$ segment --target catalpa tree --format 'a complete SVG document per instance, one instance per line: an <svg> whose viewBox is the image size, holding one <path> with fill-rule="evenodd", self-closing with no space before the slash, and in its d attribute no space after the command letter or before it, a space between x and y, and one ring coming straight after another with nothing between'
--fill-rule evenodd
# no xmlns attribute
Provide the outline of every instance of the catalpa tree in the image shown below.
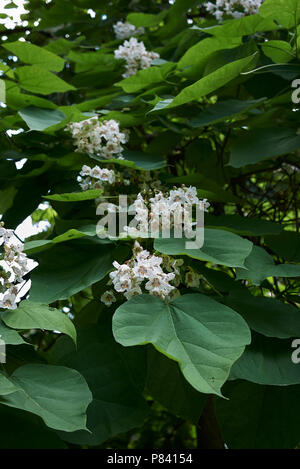
<svg viewBox="0 0 300 469"><path fill-rule="evenodd" d="M1 106L0 191L0 362L1 448L139 448L150 447L223 448L295 448L299 442L300 343L299 280L300 273L299 224L299 56L300 0L239 1L149 0L99 2L95 0L28 0L19 23L11 25L10 14L13 3L7 3L1 16L0 95ZM36 234L26 234L23 221L31 219Z"/></svg>

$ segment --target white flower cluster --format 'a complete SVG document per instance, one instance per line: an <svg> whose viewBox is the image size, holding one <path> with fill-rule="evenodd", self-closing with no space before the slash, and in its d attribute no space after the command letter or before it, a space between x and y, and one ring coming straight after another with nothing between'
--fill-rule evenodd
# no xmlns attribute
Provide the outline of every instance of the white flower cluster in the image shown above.
<svg viewBox="0 0 300 469"><path fill-rule="evenodd" d="M223 16L231 16L234 18L240 18L247 15L251 15L257 13L264 0L216 0L215 4L209 1L205 6L208 12L215 16L217 20L223 19Z"/></svg>
<svg viewBox="0 0 300 469"><path fill-rule="evenodd" d="M105 159L115 158L122 159L123 145L127 142L128 138L127 134L124 132L120 132L119 123L114 120L99 122L97 117L93 117L82 121L71 123L67 125L67 130L70 130L73 138L77 147L76 151L86 153L90 153Z"/></svg>
<svg viewBox="0 0 300 469"><path fill-rule="evenodd" d="M23 252L23 244L17 244L13 243L14 232L4 228L3 224L0 224L0 243L3 247L4 251L3 257L0 261L0 308L17 309L17 296L19 291L23 284L24 280L23 278L30 270L28 263L29 260Z"/></svg>
<svg viewBox="0 0 300 469"><path fill-rule="evenodd" d="M139 27L137 28L133 25L126 21L127 22L118 21L117 23L113 25L114 32L117 39L126 39L131 37L131 36L143 34L145 31L143 27Z"/></svg>
<svg viewBox="0 0 300 469"><path fill-rule="evenodd" d="M116 260L113 264L116 270L110 273L111 279L109 284L113 284L115 291L111 290L105 291L101 297L101 301L107 306L111 306L116 300L115 292L123 294L127 300L134 296L144 293L145 291L162 299L171 300L181 295L177 287L182 284L189 288L199 288L201 276L191 267L184 266L184 260L180 258L176 258L166 255L156 256L143 249L138 242L135 242L132 259L121 265Z"/></svg>
<svg viewBox="0 0 300 469"><path fill-rule="evenodd" d="M153 60L159 58L159 54L151 51L147 51L143 42L138 42L137 39L132 37L129 41L125 40L122 46L121 44L118 49L114 51L115 59L124 59L126 62L126 72L122 76L125 78L136 74L139 70L144 69L151 67Z"/></svg>
<svg viewBox="0 0 300 469"><path fill-rule="evenodd" d="M95 189L102 189L107 184L115 184L115 171L104 168L101 168L97 165L92 168L84 164L80 173L79 172L80 180L80 185L82 190Z"/></svg>
<svg viewBox="0 0 300 469"><path fill-rule="evenodd" d="M175 188L166 194L159 192L153 197L148 200L149 210L147 206L147 202L140 193L130 208L130 213L136 212L135 218L136 226L125 226L124 229L127 234L132 237L146 237L150 229L151 237L156 237L162 233L168 233L172 228L181 232L183 227L186 237L192 237L193 233L193 227L198 223L192 221L192 211L193 205L197 206L200 210L207 211L210 205L207 201L207 199L199 200L196 187L188 187L183 186L182 188Z"/></svg>
<svg viewBox="0 0 300 469"><path fill-rule="evenodd" d="M175 272L165 273L161 265L163 261L162 257L155 256L148 251L143 249L138 242L135 242L132 259L121 265L116 261L112 265L117 269L109 274L112 281L115 291L123 294L127 300L132 297L143 293L142 287L148 292L163 299L169 298L170 293L176 288L169 283L175 278ZM114 296L110 290L102 295L101 300L107 304L114 301Z"/></svg>

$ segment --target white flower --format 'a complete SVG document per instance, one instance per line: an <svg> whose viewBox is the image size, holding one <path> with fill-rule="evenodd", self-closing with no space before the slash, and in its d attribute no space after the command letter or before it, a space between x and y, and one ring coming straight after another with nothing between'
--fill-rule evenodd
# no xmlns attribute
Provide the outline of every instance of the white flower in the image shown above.
<svg viewBox="0 0 300 469"><path fill-rule="evenodd" d="M83 177L87 176L91 176L91 168L89 166L85 165L83 165L81 172L78 174Z"/></svg>
<svg viewBox="0 0 300 469"><path fill-rule="evenodd" d="M14 235L14 231L12 230L6 229L2 226L0 224L0 244L4 243L8 243L13 236Z"/></svg>
<svg viewBox="0 0 300 469"><path fill-rule="evenodd" d="M105 168L100 168L98 165L93 168L86 165L85 164L79 174L79 183L83 191L90 189L102 189L106 183L111 185L115 183L115 174L113 170L109 170Z"/></svg>
<svg viewBox="0 0 300 469"><path fill-rule="evenodd" d="M4 295L3 298L0 302L0 308L5 308L13 310L17 308L16 297L16 295L14 294L8 293Z"/></svg>
<svg viewBox="0 0 300 469"><path fill-rule="evenodd" d="M169 281L174 279L175 275L174 273L165 274L164 272L157 274L149 279L149 280L145 285L145 289L149 291L150 294L161 297L163 299L165 299L175 287L169 284Z"/></svg>
<svg viewBox="0 0 300 469"><path fill-rule="evenodd" d="M116 291L121 293L123 292L130 291L130 290L133 285L130 277L123 276L114 281L113 280L114 287Z"/></svg>
<svg viewBox="0 0 300 469"><path fill-rule="evenodd" d="M159 54L151 51L147 51L143 42L138 42L136 38L132 37L129 41L125 40L122 46L121 44L118 49L114 51L115 59L124 59L126 62L126 72L122 76L125 78L136 74L139 70L144 69L151 67L153 60L159 58Z"/></svg>
<svg viewBox="0 0 300 469"><path fill-rule="evenodd" d="M109 290L104 292L100 299L106 306L111 306L113 302L116 302L116 299L113 291L111 290Z"/></svg>
<svg viewBox="0 0 300 469"><path fill-rule="evenodd" d="M209 207L210 207L210 203L206 200L208 199L203 199L203 200L199 202L199 206L201 210L203 210L207 212Z"/></svg>
<svg viewBox="0 0 300 469"><path fill-rule="evenodd" d="M23 254L24 245L14 241L14 231L5 229L4 224L0 222L0 243L2 244L3 254L2 260L0 262L0 308L16 309L18 300L18 292L24 284L24 277L31 269L29 265L29 260L24 252Z"/></svg>
<svg viewBox="0 0 300 469"><path fill-rule="evenodd" d="M197 196L197 191L196 187L194 187L190 186L190 187L186 189L185 194L185 200L187 203L196 204L200 201L199 200Z"/></svg>
<svg viewBox="0 0 300 469"><path fill-rule="evenodd" d="M172 203L181 202L179 203L184 203L186 198L185 196L185 192L181 188L179 189L171 190L170 192L169 201Z"/></svg>
<svg viewBox="0 0 300 469"><path fill-rule="evenodd" d="M139 35L144 33L144 28L142 27L137 28L133 25L128 22L124 22L118 21L117 23L113 25L113 28L117 39L126 39L134 35Z"/></svg>
<svg viewBox="0 0 300 469"><path fill-rule="evenodd" d="M193 227L198 223L193 220L193 206L197 206L201 211L207 211L209 206L208 199L200 200L197 195L197 188L191 186L187 188L184 186L181 188L174 188L168 195L161 192L156 193L154 197L149 198L148 205L151 204L149 211L145 200L140 193L130 208L130 214L135 214L134 220L137 226L125 226L124 230L130 237L147 237L150 229L151 237L156 237L161 233L165 238L172 228L178 232L182 232L182 227L187 237L193 237Z"/></svg>
<svg viewBox="0 0 300 469"><path fill-rule="evenodd" d="M210 13L215 16L219 22L224 16L231 16L234 18L240 18L246 15L250 15L258 13L258 11L264 0L216 0L215 4L210 1L206 3L206 10Z"/></svg>
<svg viewBox="0 0 300 469"><path fill-rule="evenodd" d="M99 166L95 166L92 170L91 169L90 176L96 179L100 179L101 174L101 170Z"/></svg>
<svg viewBox="0 0 300 469"><path fill-rule="evenodd" d="M75 146L77 146L76 151L93 154L101 157L105 159L117 158L122 159L123 145L128 141L128 136L126 132L120 132L119 123L114 120L99 122L96 116L80 122L76 122L68 124L66 129L71 131ZM84 165L81 172L81 176L91 176L88 166Z"/></svg>
<svg viewBox="0 0 300 469"><path fill-rule="evenodd" d="M114 184L115 180L115 174L113 170L103 169L101 171L100 177L101 181L106 182L110 184Z"/></svg>
<svg viewBox="0 0 300 469"><path fill-rule="evenodd" d="M148 278L149 274L149 267L145 264L141 263L137 263L133 269L134 270L132 270L135 277L136 278L143 279Z"/></svg>
<svg viewBox="0 0 300 469"><path fill-rule="evenodd" d="M150 293L163 299L168 299L170 293L175 287L169 283L175 279L175 273L173 272L165 273L162 267L163 259L150 253L142 248L138 242L135 242L133 250L133 257L124 264L119 264L116 260L113 264L116 270L110 273L110 277L115 290L120 293L123 293L126 299L130 299L132 297L143 293L143 289Z"/></svg>

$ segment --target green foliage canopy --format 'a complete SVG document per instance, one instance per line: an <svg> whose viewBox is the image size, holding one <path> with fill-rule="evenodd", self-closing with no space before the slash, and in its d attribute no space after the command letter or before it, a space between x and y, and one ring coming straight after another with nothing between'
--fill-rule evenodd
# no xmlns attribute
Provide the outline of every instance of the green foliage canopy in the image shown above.
<svg viewBox="0 0 300 469"><path fill-rule="evenodd" d="M173 444L190 446L190 433L211 400L224 441L229 448L293 448L300 442L298 390L300 383L300 366L292 361L292 341L300 335L299 169L300 141L297 103L292 102L292 81L299 76L300 0L266 0L257 14L218 22L195 0L125 2L117 0L108 3L90 0L27 0L26 24L8 30L1 24L0 78L0 212L6 228L15 229L30 215L34 223L47 221L47 229L25 240L25 252L39 264L30 274L31 288L15 310L0 308L0 337L6 344L6 361L0 370L0 419L8 429L21 426L25 431L0 440L0 447L31 448L105 447L110 444L133 448L132 430L139 434L137 446L146 447L156 431L149 415L156 410L163 420L181 419L182 439ZM83 165L97 165L131 176L133 181L127 188L120 181L110 196L109 203L121 194L137 195L139 180L160 181L169 190L175 185L195 186L199 197L208 199L211 205L206 218L203 248L187 250L184 239L166 238L142 240L142 244L155 255L183 259L184 270L196 272L199 283L188 289L182 277L177 285L181 295L170 302L146 293L126 301L120 298L108 308L101 302L115 260L122 264L129 259L134 240L127 236L109 240L98 238L95 199L106 195L98 188L81 191L77 178ZM67 126L97 115L98 121L117 120L127 136L122 159L107 159L87 151L77 151ZM113 25L126 20L144 31L136 38L160 56L153 65L125 78L125 61L116 59L114 52L124 41L115 37Z"/></svg>

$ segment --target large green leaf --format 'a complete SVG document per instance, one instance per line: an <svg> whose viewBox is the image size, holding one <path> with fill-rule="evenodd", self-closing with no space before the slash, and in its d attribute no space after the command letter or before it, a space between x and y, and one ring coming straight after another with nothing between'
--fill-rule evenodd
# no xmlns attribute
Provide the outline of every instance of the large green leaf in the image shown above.
<svg viewBox="0 0 300 469"><path fill-rule="evenodd" d="M147 69L141 70L136 74L129 77L115 84L115 86L121 87L126 93L136 93L150 86L153 86L164 81L167 76L176 65L172 63L167 63L161 66L153 66Z"/></svg>
<svg viewBox="0 0 300 469"><path fill-rule="evenodd" d="M33 107L29 107L19 111L18 113L26 123L30 130L42 131L50 127L59 123L66 118L65 114L59 110L55 109L44 109Z"/></svg>
<svg viewBox="0 0 300 469"><path fill-rule="evenodd" d="M204 246L200 249L186 249L185 245L187 240L184 238L159 238L155 239L154 246L156 250L162 253L172 255L186 255L193 258L218 264L233 267L244 267L245 260L249 255L253 246L251 242L233 233L224 230L208 229L210 228L204 230ZM242 273L245 270L241 269Z"/></svg>
<svg viewBox="0 0 300 469"><path fill-rule="evenodd" d="M93 200L100 196L103 191L99 189L92 189L86 191L61 194L56 194L45 196L44 197L45 199L62 202L76 202L80 201Z"/></svg>
<svg viewBox="0 0 300 469"><path fill-rule="evenodd" d="M60 340L52 353L52 358L57 359L60 364L71 367L79 371L85 378L93 394L93 401L88 410L87 426L91 433L84 431L65 434L61 434L62 438L72 443L81 444L97 445L118 433L127 431L142 424L147 414L148 408L142 396L145 381L146 365L146 358L145 351L139 348L125 349L114 341L111 331L111 319L109 315L102 319L99 324L79 332L78 339L78 347L76 352L70 341Z"/></svg>
<svg viewBox="0 0 300 469"><path fill-rule="evenodd" d="M192 118L189 123L191 126L196 128L214 124L220 121L231 118L251 109L257 106L262 103L266 99L262 98L257 100L244 100L231 99L224 101L219 101L215 104L210 106L204 110L197 116Z"/></svg>
<svg viewBox="0 0 300 469"><path fill-rule="evenodd" d="M127 21L134 25L138 27L150 27L158 25L164 18L168 12L167 10L162 10L161 12L157 14L143 13L129 13L127 16Z"/></svg>
<svg viewBox="0 0 300 469"><path fill-rule="evenodd" d="M276 265L271 255L266 252L263 248L254 245L250 254L247 258L245 262L245 266L247 270L243 269L237 269L237 279L250 279L256 285L260 285L263 280L269 277L300 277L300 265L292 264L282 264Z"/></svg>
<svg viewBox="0 0 300 469"><path fill-rule="evenodd" d="M266 42L266 43L262 45L262 49L265 55L270 58L273 62L281 64L291 61L295 56L292 46L287 42L279 40L271 40Z"/></svg>
<svg viewBox="0 0 300 469"><path fill-rule="evenodd" d="M0 395L3 396L13 393L15 393L18 388L17 387L11 380L2 373L0 373Z"/></svg>
<svg viewBox="0 0 300 469"><path fill-rule="evenodd" d="M196 71L193 69L201 68L205 63L209 56L215 52L221 50L234 48L240 45L242 39L239 37L228 38L225 42L223 38L213 37L214 38L209 37L202 40L197 43L187 50L183 57L179 60L177 65L179 69L185 69L187 66L187 70L183 70L189 75Z"/></svg>
<svg viewBox="0 0 300 469"><path fill-rule="evenodd" d="M2 319L0 319L0 339L4 341L6 345L18 345L24 343L25 343L21 336L20 336L18 332L8 327L3 323ZM0 315L0 318L2 318L2 315Z"/></svg>
<svg viewBox="0 0 300 469"><path fill-rule="evenodd" d="M39 65L40 67L57 72L59 72L63 69L65 60L44 48L35 45L28 42L24 42L16 41L17 42L5 43L4 42L3 47L17 56L23 62L27 64Z"/></svg>
<svg viewBox="0 0 300 469"><path fill-rule="evenodd" d="M95 237L97 233L96 234L97 229L96 225L87 225L76 229L72 229L68 230L62 234L55 237L50 240L35 240L24 243L25 251L27 255L35 254L50 248L57 244L88 236Z"/></svg>
<svg viewBox="0 0 300 469"><path fill-rule="evenodd" d="M225 395L230 399L226 401L219 399L216 406L218 420L226 443L230 449L294 449L300 440L299 419L300 405L299 398L300 386L291 386L281 387L257 385L249 382L234 382L225 386Z"/></svg>
<svg viewBox="0 0 300 469"><path fill-rule="evenodd" d="M269 158L274 158L297 150L300 146L300 137L296 132L297 129L273 128L264 128L248 131L239 137L234 143L231 150L230 160L228 164L233 167L238 168L251 164L256 164L256 163Z"/></svg>
<svg viewBox="0 0 300 469"><path fill-rule="evenodd" d="M221 395L221 388L228 376L231 366L242 354L246 344L250 342L250 332L244 320L230 309L218 303L206 296L198 294L189 294L180 297L168 304L150 295L141 295L133 298L119 307L116 311L113 318L113 332L116 340L124 346L143 345L151 342L161 353L178 362L181 370L188 382L199 392Z"/></svg>
<svg viewBox="0 0 300 469"><path fill-rule="evenodd" d="M232 367L230 375L230 379L242 379L263 385L274 385L283 386L287 385L300 384L300 371L299 364L293 363L292 358L293 351L291 339L281 339L266 337L257 333L252 333L252 342L246 349L244 353L238 361Z"/></svg>
<svg viewBox="0 0 300 469"><path fill-rule="evenodd" d="M162 109L176 107L194 100L198 100L202 97L211 93L225 85L240 75L240 73L246 70L253 63L254 65L255 55L254 55L229 63L204 77L195 83L185 88L172 100L167 99L165 102L161 101L154 107L152 111L156 111Z"/></svg>
<svg viewBox="0 0 300 469"><path fill-rule="evenodd" d="M266 0L260 8L259 13L261 16L275 20L281 25L286 28L291 28L295 27L299 24L300 20L300 5L298 0Z"/></svg>
<svg viewBox="0 0 300 469"><path fill-rule="evenodd" d="M154 347L148 348L148 365L147 388L151 396L171 412L183 418L191 421L197 424L206 402L207 395L200 393L193 388L183 376L178 365L175 361L169 359L164 355L156 351Z"/></svg>
<svg viewBox="0 0 300 469"><path fill-rule="evenodd" d="M67 55L69 51L76 47L82 42L84 38L83 36L79 36L76 40L72 41L69 41L62 37L56 40L49 42L44 48L56 54L63 55Z"/></svg>
<svg viewBox="0 0 300 469"><path fill-rule="evenodd" d="M234 291L227 297L224 304L239 312L246 321L250 328L268 337L275 337L283 339L300 335L300 312L297 308L282 302L273 298L257 297L247 294L243 291Z"/></svg>
<svg viewBox="0 0 300 469"><path fill-rule="evenodd" d="M56 92L65 92L71 90L75 90L74 86L69 84L54 74L36 65L28 66L18 67L16 74L19 80L19 83L22 88L27 91L39 94L46 95Z"/></svg>
<svg viewBox="0 0 300 469"><path fill-rule="evenodd" d="M55 237L50 240L36 240L25 242L24 249L27 255L35 254L50 248L57 244L83 237L95 237L97 234L97 225L84 225L76 229L70 229L63 233Z"/></svg>
<svg viewBox="0 0 300 469"><path fill-rule="evenodd" d="M103 120L107 120L112 119L117 120L120 124L121 127L128 128L142 124L146 123L148 119L145 115L144 109L137 111L130 110L125 108L125 111L113 110L108 112L104 111L103 113L105 117ZM149 93L153 93L150 90Z"/></svg>
<svg viewBox="0 0 300 469"><path fill-rule="evenodd" d="M14 329L43 329L52 331L56 330L69 336L76 342L76 331L74 325L67 315L58 310L59 309L49 307L48 305L36 303L26 300L20 303L17 309L4 311L1 317L6 325Z"/></svg>
<svg viewBox="0 0 300 469"><path fill-rule="evenodd" d="M20 110L29 107L36 107L46 109L56 109L57 107L54 103L47 99L21 92L21 89L15 87L7 91L6 97L8 106L13 109Z"/></svg>
<svg viewBox="0 0 300 469"><path fill-rule="evenodd" d="M71 241L67 243L58 244L49 250L43 252L38 255L39 266L33 272L31 277L32 281L32 286L30 294L30 300L39 303L51 303L59 299L66 299L85 288L102 279L112 268L112 262L116 259L124 259L128 252L126 248L115 248L113 244L97 242L83 239Z"/></svg>
<svg viewBox="0 0 300 469"><path fill-rule="evenodd" d="M28 364L17 369L9 379L10 383L14 387L14 391L4 395L1 399L2 404L31 412L40 416L49 427L59 430L63 430L69 432L86 428L86 410L92 399L91 393L83 377L76 371L66 367L35 364ZM2 379L0 382L0 397L2 393ZM4 390L7 389L7 383L3 382Z"/></svg>
<svg viewBox="0 0 300 469"><path fill-rule="evenodd" d="M68 55L68 58L76 63L75 69L76 73L84 72L95 69L98 70L108 70L112 72L116 67L118 63L112 54L108 54L104 51L100 49L101 50L82 53L71 50Z"/></svg>

